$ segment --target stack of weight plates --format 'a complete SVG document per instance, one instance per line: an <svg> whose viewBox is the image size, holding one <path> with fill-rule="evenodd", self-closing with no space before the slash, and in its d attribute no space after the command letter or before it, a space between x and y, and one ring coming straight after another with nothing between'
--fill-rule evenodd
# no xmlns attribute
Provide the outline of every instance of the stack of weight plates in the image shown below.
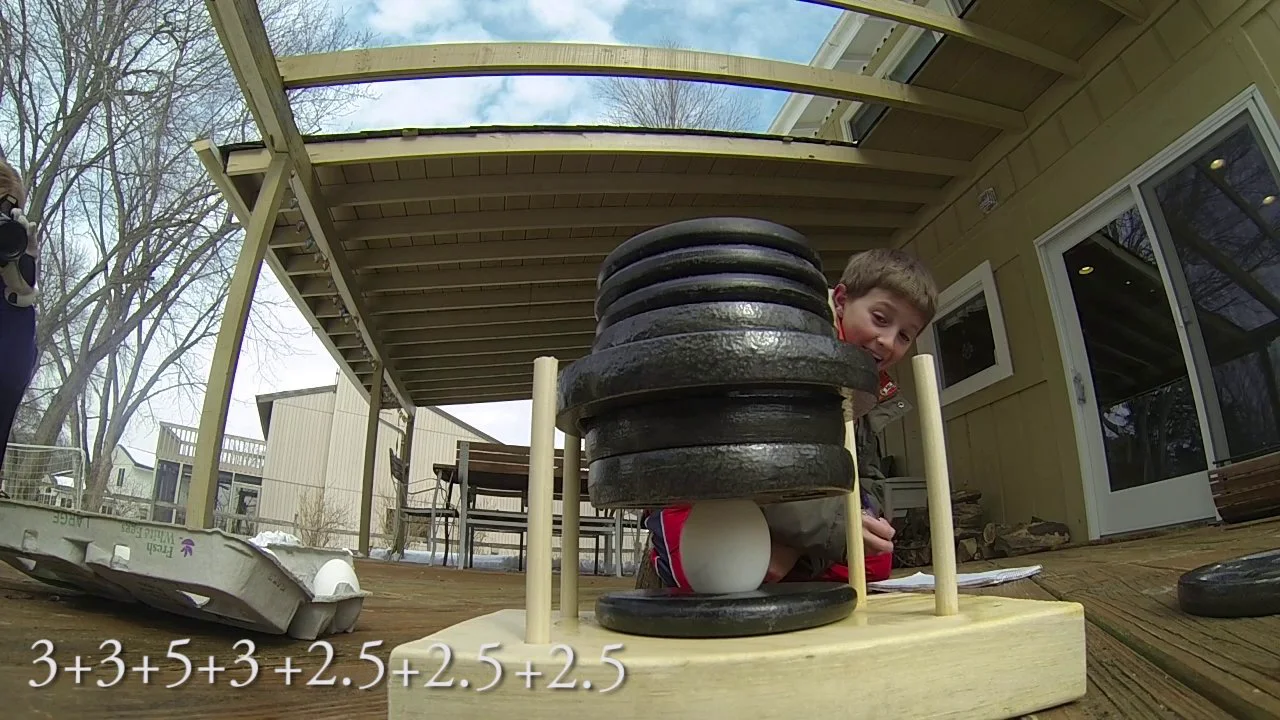
<svg viewBox="0 0 1280 720"><path fill-rule="evenodd" d="M713 499L742 498L764 503L814 498L850 492L853 479L852 457L844 447L843 402L850 400L856 417L874 407L878 376L871 354L837 340L820 259L802 235L777 224L745 218L714 218L674 223L639 234L618 246L604 261L599 274L596 305L597 329L592 353L564 368L559 381L557 427L584 439L591 504L601 508L660 507Z"/></svg>

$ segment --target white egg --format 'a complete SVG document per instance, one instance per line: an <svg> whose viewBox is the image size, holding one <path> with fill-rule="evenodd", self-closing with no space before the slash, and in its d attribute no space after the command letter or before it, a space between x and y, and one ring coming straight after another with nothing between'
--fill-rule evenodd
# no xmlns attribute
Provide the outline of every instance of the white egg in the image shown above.
<svg viewBox="0 0 1280 720"><path fill-rule="evenodd" d="M767 572L771 551L770 533L767 522L759 506L750 500L716 500L696 503L688 514L681 533L680 550L684 573L693 590L702 593L729 593L755 590L761 585Z"/></svg>
<svg viewBox="0 0 1280 720"><path fill-rule="evenodd" d="M339 558L335 558L326 562L317 572L312 583L313 594L318 597L324 597L346 592L360 592L360 585L354 569L349 563ZM349 586L343 589L343 585Z"/></svg>

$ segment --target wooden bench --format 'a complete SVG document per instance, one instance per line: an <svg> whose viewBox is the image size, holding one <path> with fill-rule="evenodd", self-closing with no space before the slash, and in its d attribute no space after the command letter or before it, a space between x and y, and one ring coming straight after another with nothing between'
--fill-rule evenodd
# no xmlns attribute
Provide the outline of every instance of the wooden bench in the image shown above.
<svg viewBox="0 0 1280 720"><path fill-rule="evenodd" d="M1211 491L1219 514L1226 523L1242 522L1276 515L1280 515L1280 453L1271 453L1262 456L1233 463L1211 470L1209 476Z"/></svg>
<svg viewBox="0 0 1280 720"><path fill-rule="evenodd" d="M529 447L458 440L455 466L439 464L434 466L438 479L447 484L446 507L451 506L453 483L459 486L458 523L460 567L472 567L475 531L513 532L521 536L518 562L523 568L524 554L524 540L528 527ZM585 515L580 518L579 535L595 539L597 543L597 571L599 563L599 541L606 542L606 553L613 544L615 574L621 574L622 519L620 513L613 516ZM474 506L477 495L519 498L522 510L516 511L479 509ZM562 500L564 487L564 450L555 450L553 464L553 494ZM579 499L584 502L588 499L587 468L584 463L580 468ZM556 514L553 518L553 534L563 530L563 517ZM446 525L446 558L449 541Z"/></svg>

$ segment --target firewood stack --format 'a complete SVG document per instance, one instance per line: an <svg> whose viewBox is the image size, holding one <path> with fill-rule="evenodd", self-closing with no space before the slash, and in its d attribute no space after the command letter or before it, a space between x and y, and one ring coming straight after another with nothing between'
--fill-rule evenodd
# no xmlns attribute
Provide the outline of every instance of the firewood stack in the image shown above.
<svg viewBox="0 0 1280 720"><path fill-rule="evenodd" d="M1069 542L1070 536L1068 528L1063 524L1032 517L1031 521L1012 525L984 522L980 491L961 489L952 492L953 520L956 543L956 561L962 563L976 560L1015 556L1049 550ZM894 520L896 530L894 567L926 567L932 563L928 508L910 508L904 518Z"/></svg>

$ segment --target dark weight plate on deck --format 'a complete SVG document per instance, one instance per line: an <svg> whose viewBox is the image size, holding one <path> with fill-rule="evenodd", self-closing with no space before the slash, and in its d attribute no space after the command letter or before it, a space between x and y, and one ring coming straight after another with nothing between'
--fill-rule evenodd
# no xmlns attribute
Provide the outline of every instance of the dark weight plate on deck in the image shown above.
<svg viewBox="0 0 1280 720"><path fill-rule="evenodd" d="M583 431L582 420L612 408L692 394L705 394L707 390L744 390L754 388L829 389L845 393L853 399L855 417L868 411L875 403L878 379L874 358L867 351L831 337L805 333L768 330L730 330L665 336L605 349L575 361L562 372L558 381L556 426L564 432L580 437Z"/></svg>
<svg viewBox="0 0 1280 720"><path fill-rule="evenodd" d="M680 278L653 284L623 295L611 304L608 311L598 317L597 334L601 333L615 323L648 311L688 304L722 302L756 302L780 304L802 309L834 322L827 294L816 292L808 285L794 281L766 275L739 273L724 273Z"/></svg>
<svg viewBox="0 0 1280 720"><path fill-rule="evenodd" d="M758 443L668 448L602 458L589 463L588 483L590 500L596 508L645 508L684 504L713 499L750 499L762 504L840 495L851 491L854 473L852 457L842 444Z"/></svg>
<svg viewBox="0 0 1280 720"><path fill-rule="evenodd" d="M809 262L791 253L773 248L741 244L718 245L678 248L647 257L620 269L599 286L595 306L597 318L606 314L613 303L623 296L647 286L674 279L703 275L724 274L742 274L766 276L787 279L809 287L819 297L826 298L828 291L825 276Z"/></svg>
<svg viewBox="0 0 1280 720"><path fill-rule="evenodd" d="M800 332L836 337L835 328L830 318L802 309L780 304L761 302L734 302L730 301L680 305L644 312L613 324L595 337L593 352L619 345L673 334L739 329L765 329Z"/></svg>
<svg viewBox="0 0 1280 720"><path fill-rule="evenodd" d="M1280 614L1280 549L1274 549L1199 567L1184 574L1178 582L1178 600L1182 610L1193 615L1222 618L1254 617Z"/></svg>
<svg viewBox="0 0 1280 720"><path fill-rule="evenodd" d="M848 583L828 582L798 582L762 585L759 589L743 593L702 594L682 589L658 589L621 591L603 595L596 600L595 617L601 626L616 632L636 635L681 638L724 638L776 634L818 627L843 620L853 612L857 599L856 592Z"/></svg>
<svg viewBox="0 0 1280 720"><path fill-rule="evenodd" d="M615 273L630 264L659 253L680 248L721 244L747 244L778 249L794 254L810 263L818 272L822 269L820 257L803 235L785 226L759 219L735 217L703 218L667 224L638 234L620 244L603 261L598 275L597 288Z"/></svg>
<svg viewBox="0 0 1280 720"><path fill-rule="evenodd" d="M844 441L844 426L840 395L834 392L777 390L732 392L714 396L694 396L626 407L590 418L583 438L587 462L613 456L677 447L747 443L810 443L842 445Z"/></svg>

